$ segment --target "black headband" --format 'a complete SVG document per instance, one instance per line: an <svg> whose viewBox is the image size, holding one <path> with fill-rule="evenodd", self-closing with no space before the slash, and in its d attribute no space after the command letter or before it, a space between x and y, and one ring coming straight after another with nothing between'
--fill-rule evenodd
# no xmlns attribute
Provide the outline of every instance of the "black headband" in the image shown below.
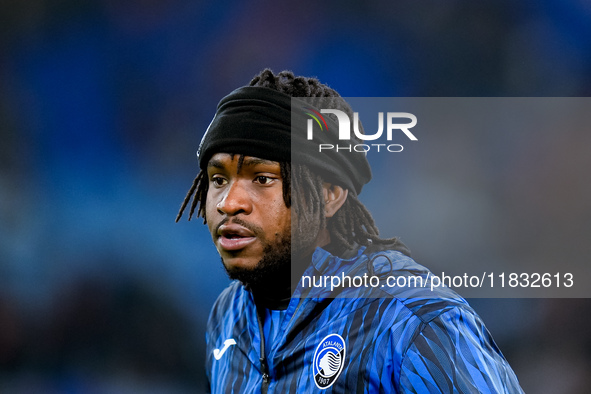
<svg viewBox="0 0 591 394"><path fill-rule="evenodd" d="M361 192L363 185L371 181L371 170L364 153L345 150L325 150L319 153L319 144L352 144L357 141L339 141L337 135L338 123L328 116L324 117L331 132L316 132L313 140L307 140L306 128L310 104L272 89L261 87L240 87L222 99L218 105L216 114L203 137L197 153L201 170L205 169L210 158L216 153L236 153L276 161L290 161L306 165L328 182L342 186L357 194Z"/></svg>

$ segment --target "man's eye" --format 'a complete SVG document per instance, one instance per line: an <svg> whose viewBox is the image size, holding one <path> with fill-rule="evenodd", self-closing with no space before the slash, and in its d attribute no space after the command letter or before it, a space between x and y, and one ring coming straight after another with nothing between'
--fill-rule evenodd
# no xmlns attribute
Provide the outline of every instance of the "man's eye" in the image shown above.
<svg viewBox="0 0 591 394"><path fill-rule="evenodd" d="M225 184L225 179L221 177L215 177L211 179L211 182L216 186L221 186Z"/></svg>
<svg viewBox="0 0 591 394"><path fill-rule="evenodd" d="M273 179L266 176L257 176L255 179L255 181L262 185L269 184L272 180Z"/></svg>

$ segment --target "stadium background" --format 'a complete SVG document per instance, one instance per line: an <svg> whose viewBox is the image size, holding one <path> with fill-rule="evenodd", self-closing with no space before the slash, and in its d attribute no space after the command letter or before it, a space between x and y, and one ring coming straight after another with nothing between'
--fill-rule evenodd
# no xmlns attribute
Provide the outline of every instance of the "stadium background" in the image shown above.
<svg viewBox="0 0 591 394"><path fill-rule="evenodd" d="M588 96L591 91L591 3L584 0L541 0L533 2L451 0L443 2L286 1L212 2L181 0L54 0L0 1L0 392L94 393L111 392L198 392L203 384L204 325L211 305L227 281L205 227L199 221L174 223L177 209L196 172L195 150L220 98L265 67L316 77L348 96ZM387 187L392 207L385 213L369 187L361 197L373 210L384 236L400 235L419 262L435 269L486 257L512 266L522 260L541 261L559 268L561 259L588 261L591 230L590 133L586 130L560 130L516 136L467 133L442 129L441 148L416 158L412 164L400 169L384 158L374 170L373 188ZM472 301L512 365L527 393L584 393L591 385L590 300L517 299Z"/></svg>

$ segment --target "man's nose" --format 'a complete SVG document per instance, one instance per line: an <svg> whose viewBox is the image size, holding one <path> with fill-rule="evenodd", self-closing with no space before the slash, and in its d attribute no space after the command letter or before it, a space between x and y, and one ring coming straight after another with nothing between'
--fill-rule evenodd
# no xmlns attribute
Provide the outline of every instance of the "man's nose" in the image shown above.
<svg viewBox="0 0 591 394"><path fill-rule="evenodd" d="M221 200L217 205L217 209L219 213L224 215L233 216L241 213L245 214L249 214L252 209L251 201L243 181L233 181L228 186Z"/></svg>

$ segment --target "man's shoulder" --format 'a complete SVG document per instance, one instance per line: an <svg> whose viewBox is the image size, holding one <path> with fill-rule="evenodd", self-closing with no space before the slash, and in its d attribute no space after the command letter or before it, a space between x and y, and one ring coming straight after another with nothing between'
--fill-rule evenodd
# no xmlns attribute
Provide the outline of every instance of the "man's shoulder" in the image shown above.
<svg viewBox="0 0 591 394"><path fill-rule="evenodd" d="M391 306L402 305L415 317L426 323L445 313L454 309L464 310L469 313L475 313L465 299L448 287L439 286L437 281L433 282L433 273L425 267L417 263L414 259L398 250L368 247L364 250L360 259L361 267L357 267L360 274L366 274L376 278L372 285L364 287L359 295L366 298L391 299Z"/></svg>

